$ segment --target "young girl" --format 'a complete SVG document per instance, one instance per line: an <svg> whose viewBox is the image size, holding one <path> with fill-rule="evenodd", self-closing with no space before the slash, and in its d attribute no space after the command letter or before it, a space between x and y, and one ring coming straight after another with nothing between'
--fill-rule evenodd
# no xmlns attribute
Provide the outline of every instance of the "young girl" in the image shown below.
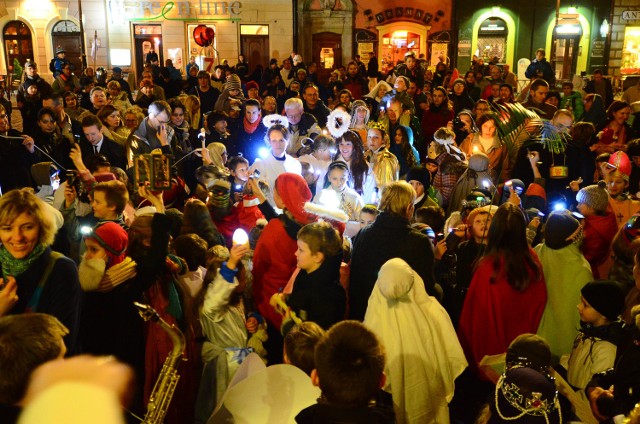
<svg viewBox="0 0 640 424"><path fill-rule="evenodd" d="M297 249L295 253L297 266L300 270L295 280L292 293L287 300L288 304L300 319L307 321L313 321L325 329L329 329L332 325L344 319L346 310L346 294L339 281L342 256L342 241L337 231L328 222L317 222L305 226L300 229L297 236ZM284 321L283 326L283 334L287 333L293 321Z"/></svg>
<svg viewBox="0 0 640 424"><path fill-rule="evenodd" d="M419 157L418 152L413 145L413 132L411 128L400 124L395 131L394 137L394 141L389 148L390 152L394 154L398 160L400 167L400 174L401 176L405 175L410 168L419 165Z"/></svg>
<svg viewBox="0 0 640 424"><path fill-rule="evenodd" d="M349 178L349 171L348 166L343 162L337 161L330 164L328 168L325 180L325 188L315 196L314 203L325 204L327 207L333 203L339 203L339 208L347 214L350 221L357 221L359 217L360 211L364 205L362 198L358 193L347 185Z"/></svg>
<svg viewBox="0 0 640 424"><path fill-rule="evenodd" d="M461 343L465 349L469 363L473 366L477 365L485 355L493 355L505 352L513 339L523 333L536 333L547 299L546 290L542 268L535 253L528 245L526 237L526 221L521 209L511 203L504 203L496 212L489 228L486 253L477 265L462 311L458 331Z"/></svg>
<svg viewBox="0 0 640 424"><path fill-rule="evenodd" d="M248 339L247 330L253 333L257 330L258 320L254 317L246 320L244 305L242 301L242 294L245 285L244 270L241 261L249 250L249 246L236 244L230 250L228 260L220 264L215 262L206 274L201 295L200 320L205 341L202 350L202 359L205 364L216 359L216 377L215 394L216 404L220 401L228 384L233 377L241 361L242 355L239 353L246 349Z"/></svg>
<svg viewBox="0 0 640 424"><path fill-rule="evenodd" d="M335 140L320 134L313 139L310 144L305 146L302 150L302 155L296 159L301 163L307 163L312 167L309 171L313 173L316 180L315 187L311 187L313 193L318 194L322 191L324 182L328 167L331 162L332 155L335 151Z"/></svg>
<svg viewBox="0 0 640 424"><path fill-rule="evenodd" d="M382 125L377 122L373 122L369 127L367 138L367 144L368 148L367 157L373 172L377 189L380 189L389 182L398 180L400 167L397 158L387 148L388 144L388 137Z"/></svg>
<svg viewBox="0 0 640 424"><path fill-rule="evenodd" d="M342 161L346 163L349 168L350 174L349 186L355 190L367 202L371 202L375 187L375 180L373 177L372 171L367 161L364 156L364 150L362 140L357 132L348 131L337 139L338 146L338 150L333 159L335 161Z"/></svg>
<svg viewBox="0 0 640 424"><path fill-rule="evenodd" d="M361 139L366 138L367 130L367 124L370 118L370 111L367 105L364 100L358 100L353 102L351 110L351 122L349 128L355 131L360 135Z"/></svg>

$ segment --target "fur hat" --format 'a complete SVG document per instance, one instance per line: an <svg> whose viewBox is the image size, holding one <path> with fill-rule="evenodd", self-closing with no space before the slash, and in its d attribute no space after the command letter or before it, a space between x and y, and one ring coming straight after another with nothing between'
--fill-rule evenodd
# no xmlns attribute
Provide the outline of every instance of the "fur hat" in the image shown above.
<svg viewBox="0 0 640 424"><path fill-rule="evenodd" d="M621 287L616 281L606 280L598 280L587 283L580 291L585 300L599 313L612 321L617 320L619 315L623 312L625 305L625 294Z"/></svg>
<svg viewBox="0 0 640 424"><path fill-rule="evenodd" d="M550 214L545 225L545 245L552 249L557 250L570 245L573 241L575 236L579 233L580 223L570 212L565 210L563 211L555 211Z"/></svg>
<svg viewBox="0 0 640 424"><path fill-rule="evenodd" d="M577 202L584 204L592 208L598 212L603 212L607 209L609 202L609 196L606 190L606 183L600 180L597 184L588 186L583 188L577 193L576 198Z"/></svg>
<svg viewBox="0 0 640 424"><path fill-rule="evenodd" d="M405 180L408 182L414 180L420 182L424 187L425 191L429 189L430 185L430 175L429 171L425 168L416 166L409 169L406 175Z"/></svg>
<svg viewBox="0 0 640 424"><path fill-rule="evenodd" d="M109 259L106 267L109 268L120 263L124 260L128 242L128 234L120 225L114 222L109 221L97 225L90 234L86 235L85 239L91 239L95 241L106 250L106 254Z"/></svg>
<svg viewBox="0 0 640 424"><path fill-rule="evenodd" d="M226 82L224 87L227 91L236 90L241 90L241 81L239 76L235 74L231 74L227 77Z"/></svg>
<svg viewBox="0 0 640 424"><path fill-rule="evenodd" d="M305 203L310 202L312 198L312 194L304 178L297 174L285 172L279 175L276 180L275 185L278 195L282 200L286 208L293 216L295 220L304 225L314 221L314 217L310 214L306 213L304 209Z"/></svg>

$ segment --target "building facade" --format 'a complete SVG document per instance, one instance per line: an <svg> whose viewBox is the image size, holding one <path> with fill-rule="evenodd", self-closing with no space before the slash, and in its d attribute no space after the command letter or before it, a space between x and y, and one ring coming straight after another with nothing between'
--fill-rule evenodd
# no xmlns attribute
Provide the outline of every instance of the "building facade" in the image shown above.
<svg viewBox="0 0 640 424"><path fill-rule="evenodd" d="M6 1L0 9L0 28L4 37L0 46L0 75L6 75L23 66L27 60L35 61L39 66L40 75L51 76L48 67L57 46L65 47L68 57L78 70L81 66L81 36L79 7L81 3L88 66L111 68L117 65L127 71L136 72L142 68L143 61L152 49L158 54L161 64L170 57L178 69L184 70L191 56L195 56L201 68L210 69L226 60L231 66L237 62L239 54L244 54L253 69L257 65L267 66L271 57L281 60L289 55L292 49L293 29L292 3L278 0L261 0L208 2L203 0L181 1L85 0L66 2L47 0L25 0L21 1ZM205 33L214 37L203 41L201 37L194 37L194 32L199 26L213 30Z"/></svg>
<svg viewBox="0 0 640 424"><path fill-rule="evenodd" d="M458 25L456 60L458 69L467 70L474 56L488 60L498 56L499 63L508 64L513 72L523 79L524 71L538 48L545 49L547 59L551 64L558 80L569 79L572 75L591 74L594 69L607 67L608 46L611 17L611 2L607 0L574 1L569 4L546 0L534 0L527 2L516 0L484 3L481 8L474 2L458 2L456 8L456 21Z"/></svg>

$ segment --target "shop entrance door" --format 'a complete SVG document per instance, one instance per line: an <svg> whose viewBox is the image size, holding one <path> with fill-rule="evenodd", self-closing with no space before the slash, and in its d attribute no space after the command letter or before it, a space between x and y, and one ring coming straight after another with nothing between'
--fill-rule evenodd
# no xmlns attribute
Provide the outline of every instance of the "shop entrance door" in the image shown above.
<svg viewBox="0 0 640 424"><path fill-rule="evenodd" d="M557 27L554 31L554 38L552 44L551 64L557 81L566 80L570 80L576 71L578 58L580 51L579 43L582 33L580 25L576 25L576 28L572 34L567 34L559 33Z"/></svg>
<svg viewBox="0 0 640 424"><path fill-rule="evenodd" d="M261 65L263 69L267 69L270 58L269 55L269 35L241 35L240 41L242 54L249 63L249 75L254 71L257 65Z"/></svg>
<svg viewBox="0 0 640 424"><path fill-rule="evenodd" d="M317 71L319 82L322 84L327 84L331 71L342 66L342 46L341 48L342 34L327 32L312 34L312 41L313 61L318 64Z"/></svg>
<svg viewBox="0 0 640 424"><path fill-rule="evenodd" d="M72 64L72 70L77 76L81 76L83 68L82 65L82 46L80 28L74 22L67 20L62 20L55 24L52 30L53 55L55 58L55 51L58 47L62 47L66 52L65 57Z"/></svg>
<svg viewBox="0 0 640 424"><path fill-rule="evenodd" d="M159 61L159 66L164 66L161 25L140 25L134 24L135 65L136 73L139 82L145 63L152 49L157 53Z"/></svg>

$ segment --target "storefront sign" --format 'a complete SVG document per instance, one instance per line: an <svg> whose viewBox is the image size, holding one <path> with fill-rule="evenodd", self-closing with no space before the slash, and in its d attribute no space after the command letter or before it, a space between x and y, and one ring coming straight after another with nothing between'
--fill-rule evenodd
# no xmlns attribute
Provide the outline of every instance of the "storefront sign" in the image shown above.
<svg viewBox="0 0 640 424"><path fill-rule="evenodd" d="M606 42L599 40L595 40L593 44L591 52L591 57L596 58L600 58L604 57L605 43Z"/></svg>
<svg viewBox="0 0 640 424"><path fill-rule="evenodd" d="M626 10L622 12L621 18L624 20L640 20L640 10Z"/></svg>
<svg viewBox="0 0 640 424"><path fill-rule="evenodd" d="M430 66L436 66L440 62L447 63L448 51L448 44L444 43L431 43L431 59Z"/></svg>
<svg viewBox="0 0 640 424"><path fill-rule="evenodd" d="M196 2L182 1L174 2L170 1L163 4L157 1L136 1L110 0L109 5L112 21L117 22L128 21L144 21L171 20L179 21L240 20L237 17L241 12L242 5L240 1L221 1L211 2L200 0ZM203 16L221 16L210 19L203 18ZM226 19L223 16L231 16Z"/></svg>
<svg viewBox="0 0 640 424"><path fill-rule="evenodd" d="M458 45L458 55L461 56L470 56L471 54L471 40L467 39L460 39Z"/></svg>
<svg viewBox="0 0 640 424"><path fill-rule="evenodd" d="M400 19L418 21L426 25L429 25L433 18L436 22L445 16L444 11L438 10L435 17L430 13L426 13L422 10L409 7L404 8L398 7L394 9L387 9L374 15L377 23L381 24L386 21Z"/></svg>

